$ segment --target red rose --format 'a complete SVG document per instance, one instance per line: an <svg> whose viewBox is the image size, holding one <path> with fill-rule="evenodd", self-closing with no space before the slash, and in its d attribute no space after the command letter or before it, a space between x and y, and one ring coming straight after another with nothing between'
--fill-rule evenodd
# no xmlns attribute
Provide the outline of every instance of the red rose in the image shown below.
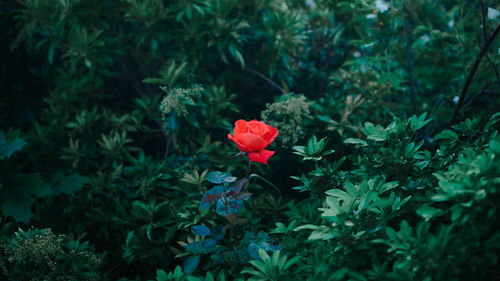
<svg viewBox="0 0 500 281"><path fill-rule="evenodd" d="M234 137L230 134L228 134L228 138L235 142L238 148L243 152L247 152L250 160L256 162L267 164L267 160L276 152L272 151L264 150L276 137L278 133L277 129L260 121L253 120L249 122L242 120L235 121Z"/></svg>

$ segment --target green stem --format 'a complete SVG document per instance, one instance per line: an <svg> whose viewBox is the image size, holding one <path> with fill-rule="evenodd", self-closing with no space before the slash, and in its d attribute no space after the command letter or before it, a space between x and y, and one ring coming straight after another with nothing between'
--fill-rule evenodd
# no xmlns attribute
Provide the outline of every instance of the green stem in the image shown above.
<svg viewBox="0 0 500 281"><path fill-rule="evenodd" d="M229 218L229 214L228 201L227 197L224 197L225 202L226 214L226 218L230 223L233 240L234 250L236 250L237 246L237 239L235 231L235 224L230 221ZM245 177L245 180L243 184L243 189L245 185L248 180L249 175L251 170L251 160L249 160Z"/></svg>
<svg viewBox="0 0 500 281"><path fill-rule="evenodd" d="M229 214L228 203L228 199L225 195L224 197L224 201L226 210L226 218L230 223L232 235L233 236L233 240L234 250L236 250L237 244L237 240L234 228L234 224L229 220Z"/></svg>

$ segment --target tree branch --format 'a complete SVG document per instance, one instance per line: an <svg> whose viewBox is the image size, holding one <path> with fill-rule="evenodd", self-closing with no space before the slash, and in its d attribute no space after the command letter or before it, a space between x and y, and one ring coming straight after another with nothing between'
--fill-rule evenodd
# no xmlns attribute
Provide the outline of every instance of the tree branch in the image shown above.
<svg viewBox="0 0 500 281"><path fill-rule="evenodd" d="M481 60L486 53L489 47L500 30L500 23L488 38L479 53L470 71L460 95L459 99L455 108L452 116L448 124L453 124L456 120L458 114L464 102L465 97L468 89L476 71L477 71L479 65Z"/></svg>
<svg viewBox="0 0 500 281"><path fill-rule="evenodd" d="M266 81L277 89L283 94L286 94L286 91L269 78L257 71L250 69L246 68L242 68L242 70L249 72L258 76Z"/></svg>

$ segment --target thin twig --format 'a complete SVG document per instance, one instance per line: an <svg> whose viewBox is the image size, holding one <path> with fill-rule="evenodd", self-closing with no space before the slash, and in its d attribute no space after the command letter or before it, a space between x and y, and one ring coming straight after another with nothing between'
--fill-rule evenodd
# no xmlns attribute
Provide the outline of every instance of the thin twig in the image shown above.
<svg viewBox="0 0 500 281"><path fill-rule="evenodd" d="M282 94L286 94L286 91L281 87L269 78L264 75L261 73L257 71L250 69L246 68L242 68L242 70L249 72L258 76L263 79L269 83L281 92Z"/></svg>
<svg viewBox="0 0 500 281"><path fill-rule="evenodd" d="M463 105L459 113L460 113L464 112L467 107L472 104L473 101L480 96L485 93L490 93L492 92L488 90L489 86L495 82L493 82L486 85L482 88L480 92L470 98L469 98L468 102Z"/></svg>
<svg viewBox="0 0 500 281"><path fill-rule="evenodd" d="M106 274L108 274L112 271L118 267L119 267L119 264L117 264L115 265L108 270L107 269Z"/></svg>
<svg viewBox="0 0 500 281"><path fill-rule="evenodd" d="M418 115L418 109L416 100L415 85L415 84L413 76L413 68L411 52L411 41L409 29L408 24L409 26L409 10L406 4L405 3L404 9L406 13L405 19L404 22L404 28L406 39L407 64L407 67L410 83L413 106L415 116L416 115Z"/></svg>
<svg viewBox="0 0 500 281"><path fill-rule="evenodd" d="M477 71L479 65L482 58L485 54L496 36L500 30L500 23L495 29L483 46L474 63L468 76L460 95L459 100L456 105L451 120L450 118L449 124L453 124L456 120L458 114L464 102L465 97L468 89L476 71Z"/></svg>

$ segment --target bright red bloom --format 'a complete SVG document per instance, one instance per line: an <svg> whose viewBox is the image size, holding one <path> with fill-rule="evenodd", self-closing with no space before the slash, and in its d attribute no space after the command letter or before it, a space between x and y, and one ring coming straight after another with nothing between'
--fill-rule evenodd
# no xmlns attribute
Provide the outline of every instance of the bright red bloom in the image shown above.
<svg viewBox="0 0 500 281"><path fill-rule="evenodd" d="M228 134L228 138L234 141L239 149L243 152L247 152L251 161L267 164L268 159L276 152L264 149L275 139L278 134L277 129L260 121L253 120L248 122L244 120L239 120L235 122L234 137L230 134Z"/></svg>

